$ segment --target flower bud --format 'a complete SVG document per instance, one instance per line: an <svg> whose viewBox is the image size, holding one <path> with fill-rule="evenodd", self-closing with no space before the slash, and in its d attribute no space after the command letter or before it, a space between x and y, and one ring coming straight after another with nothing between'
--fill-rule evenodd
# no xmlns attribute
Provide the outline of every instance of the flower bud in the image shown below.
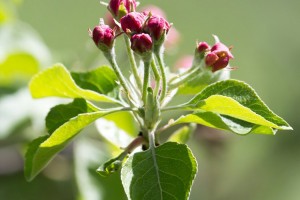
<svg viewBox="0 0 300 200"><path fill-rule="evenodd" d="M118 19L119 19L128 13L131 12L135 11L136 7L136 1L134 0L112 0L109 2L108 9L112 14L112 15Z"/></svg>
<svg viewBox="0 0 300 200"><path fill-rule="evenodd" d="M206 65L212 67L212 72L225 68L228 64L230 59L232 59L234 58L230 51L230 49L222 43L218 42L211 48L211 52L207 54L205 59Z"/></svg>
<svg viewBox="0 0 300 200"><path fill-rule="evenodd" d="M168 32L171 27L171 26L164 18L159 16L154 15L149 18L145 27L145 31L149 33L152 37L155 42L158 41L164 40L165 36Z"/></svg>
<svg viewBox="0 0 300 200"><path fill-rule="evenodd" d="M143 56L143 55L147 54L152 51L152 47L153 45L152 40L150 36L150 35L143 33L139 34L136 34L131 37L131 46L132 50L138 54Z"/></svg>
<svg viewBox="0 0 300 200"><path fill-rule="evenodd" d="M101 23L101 24L97 26L94 28L92 34L90 31L90 34L92 38L96 45L100 50L105 51L113 48L114 42L115 33L114 32L109 26Z"/></svg>
<svg viewBox="0 0 300 200"><path fill-rule="evenodd" d="M141 32L146 19L146 16L142 13L134 12L130 12L132 13L129 13L123 17L122 17L120 21L121 25L122 28L125 33L130 33L132 34L139 33Z"/></svg>
<svg viewBox="0 0 300 200"><path fill-rule="evenodd" d="M200 42L197 46L197 52L201 54L204 53L204 52L209 50L210 48L210 46L205 42Z"/></svg>

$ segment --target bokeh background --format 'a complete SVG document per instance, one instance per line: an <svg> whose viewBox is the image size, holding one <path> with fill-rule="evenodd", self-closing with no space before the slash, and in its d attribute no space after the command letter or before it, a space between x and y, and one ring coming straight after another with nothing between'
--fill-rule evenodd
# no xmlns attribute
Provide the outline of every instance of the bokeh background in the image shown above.
<svg viewBox="0 0 300 200"><path fill-rule="evenodd" d="M228 133L214 133L212 138L207 129L199 129L197 134L191 138L189 144L196 156L199 166L199 171L191 193L191 200L241 200L296 200L300 199L300 150L299 119L300 109L298 105L300 96L300 66L299 62L300 52L300 1L294 0L263 0L241 1L235 0L225 1L217 0L213 1L203 0L168 1L148 0L141 1L141 6L153 4L159 6L166 12L168 19L180 33L180 40L177 47L173 47L171 54L167 54L166 62L172 67L179 57L193 53L196 41L206 41L213 43L212 33L218 35L223 43L234 46L233 53L235 57L231 65L238 68L231 72L232 78L243 80L251 85L273 111L287 120L295 131L280 131L274 136L257 135L239 136ZM94 47L87 33L87 29L96 25L100 17L105 16L106 8L100 5L98 0L83 1L75 0L54 1L50 0L28 0L18 1L0 0L0 18L3 22L0 27L0 34L4 29L4 24L13 24L17 21L23 21L22 26L16 25L14 30L19 33L30 30L31 35L38 37L45 55L40 57L40 69L49 66L53 63L61 62L71 69L87 69L93 64L93 60L98 53ZM38 117L18 119L18 110L13 109L14 105L20 104L22 100L17 95L19 91L15 85L11 88L7 85L0 87L0 109L4 99L9 103L4 105L6 112L0 111L0 126L5 126L7 113L16 117L16 122L14 127L2 132L0 139L0 199L6 200L65 199L78 199L78 187L76 183L83 183L76 176L73 168L72 149L68 149L55 159L46 170L31 183L25 181L22 170L24 150L28 141L33 138L43 134L43 129L33 121ZM103 199L125 199L124 195L118 198L118 192L121 188L120 184L112 185L113 181L118 179L117 175L107 179L102 179L96 175L94 180L96 184L102 184ZM1 44L5 40L0 40L0 59L10 43ZM23 114L39 108L27 103L30 109L21 111ZM27 49L31 49L31 44L23 43ZM19 87L26 87L24 81ZM7 100L10 95L14 97Z"/></svg>

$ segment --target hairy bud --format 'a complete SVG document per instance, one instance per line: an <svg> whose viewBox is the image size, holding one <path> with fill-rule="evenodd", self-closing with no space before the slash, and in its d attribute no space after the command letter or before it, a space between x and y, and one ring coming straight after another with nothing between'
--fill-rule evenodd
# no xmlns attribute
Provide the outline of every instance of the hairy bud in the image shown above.
<svg viewBox="0 0 300 200"><path fill-rule="evenodd" d="M112 15L118 19L119 19L128 13L131 12L135 11L136 7L136 1L134 0L112 0L109 2L108 9L112 14Z"/></svg>
<svg viewBox="0 0 300 200"><path fill-rule="evenodd" d="M103 51L105 50L112 49L114 44L114 40L115 34L113 30L107 25L103 24L99 24L101 25L96 26L90 34L94 42L99 49Z"/></svg>
<svg viewBox="0 0 300 200"><path fill-rule="evenodd" d="M146 16L142 13L134 12L130 12L132 13L129 13L123 17L122 17L120 21L121 25L122 28L125 33L136 34L134 33L139 33L141 32L146 19Z"/></svg>
<svg viewBox="0 0 300 200"><path fill-rule="evenodd" d="M153 45L152 40L150 36L150 35L143 33L139 34L136 34L131 37L131 47L133 51L140 55L143 55L148 53L152 51L152 47Z"/></svg>

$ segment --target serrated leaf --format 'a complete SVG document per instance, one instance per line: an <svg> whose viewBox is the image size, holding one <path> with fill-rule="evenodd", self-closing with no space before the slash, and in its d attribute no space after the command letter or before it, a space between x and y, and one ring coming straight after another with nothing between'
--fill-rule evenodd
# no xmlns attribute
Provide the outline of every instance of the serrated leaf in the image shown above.
<svg viewBox="0 0 300 200"><path fill-rule="evenodd" d="M29 148L31 156L27 157L26 162L26 166L27 170L25 172L25 176L29 181L33 179L48 163L54 156L67 146L82 129L97 119L111 113L117 110L106 110L104 111L99 111L79 114L76 116L71 118L56 129L49 138L48 138L43 142L37 146L35 142L29 144ZM92 107L92 105L87 105L87 112L89 107ZM71 105L66 105L68 108ZM53 125L52 128L53 128L57 125Z"/></svg>
<svg viewBox="0 0 300 200"><path fill-rule="evenodd" d="M235 80L227 80L225 81L221 81L211 85L206 88L197 95L189 102L186 104L192 109L198 111L204 111L213 112L224 116L228 116L258 125L270 127L278 129L287 130L291 129L287 122L272 112L258 96L255 92L250 86L243 82Z"/></svg>
<svg viewBox="0 0 300 200"><path fill-rule="evenodd" d="M33 97L36 98L50 97L50 96L70 98L83 98L89 100L104 102L115 103L120 103L120 102L112 98L102 94L100 94L94 91L90 90L83 89L78 86L72 78L72 77L65 67L61 64L57 64L39 73L33 77L29 85L30 90Z"/></svg>
<svg viewBox="0 0 300 200"><path fill-rule="evenodd" d="M251 133L268 134L275 134L276 132L275 130L270 127L265 126L261 126L240 120L232 118L233 117L224 116L211 112L196 112L196 113L185 115L187 116L182 116L174 122L171 125L171 126L184 123L195 123L210 127L232 132L237 134L241 134L242 135Z"/></svg>
<svg viewBox="0 0 300 200"><path fill-rule="evenodd" d="M102 66L90 71L85 73L81 73L73 72L71 74L72 77L78 86L84 89L88 89L102 94L106 94L110 92L116 87L118 86L117 81L117 77L115 73L110 67L106 66Z"/></svg>
<svg viewBox="0 0 300 200"><path fill-rule="evenodd" d="M129 200L148 200L153 199L158 200L173 199L184 200L188 199L192 183L195 177L197 170L197 164L195 159L188 147L186 145L169 142L158 147L134 154L128 158L121 171L121 179L126 193Z"/></svg>

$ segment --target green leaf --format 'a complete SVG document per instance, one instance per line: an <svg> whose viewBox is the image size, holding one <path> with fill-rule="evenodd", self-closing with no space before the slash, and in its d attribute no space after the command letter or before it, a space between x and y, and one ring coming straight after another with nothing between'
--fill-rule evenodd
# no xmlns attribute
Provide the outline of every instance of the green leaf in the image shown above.
<svg viewBox="0 0 300 200"><path fill-rule="evenodd" d="M211 112L194 112L196 113L185 115L187 116L182 116L170 125L172 126L183 123L195 123L210 127L232 132L234 133L243 135L244 134L254 133L265 134L270 134L274 135L277 131L269 127L265 126L261 126L244 121L236 119L231 117L225 116Z"/></svg>
<svg viewBox="0 0 300 200"><path fill-rule="evenodd" d="M83 99L75 99L72 103L65 105L67 104L58 105L52 108L49 112L46 118L46 127L48 131L49 134L51 134L58 128L66 122L70 120L71 118L75 117L80 114L85 113L97 111L97 109Z"/></svg>
<svg viewBox="0 0 300 200"><path fill-rule="evenodd" d="M121 171L121 179L126 193L129 200L147 200L153 199L157 200L170 199L175 199L184 200L188 199L192 183L195 177L197 170L197 164L195 159L188 147L186 145L169 142L158 147L134 154L128 158Z"/></svg>
<svg viewBox="0 0 300 200"><path fill-rule="evenodd" d="M168 139L168 141L173 142L182 143L180 144L185 144L188 140L191 134L195 131L196 127L197 126L193 123L188 122L190 123L190 124L186 126L184 126L179 129L172 134Z"/></svg>
<svg viewBox="0 0 300 200"><path fill-rule="evenodd" d="M194 78L189 80L183 84L179 87L178 94L189 95L194 95L198 93L206 87L211 84L217 81L230 78L229 77L229 72L225 70L220 70L216 72L212 73L211 71L207 70L204 71Z"/></svg>
<svg viewBox="0 0 300 200"><path fill-rule="evenodd" d="M31 156L27 156L26 161L26 167L25 176L28 181L32 180L48 163L52 158L69 144L75 136L77 136L80 131L89 124L99 118L116 111L117 110L109 110L93 112L89 112L92 105L88 103L83 100L76 100L71 104L65 106L72 109L74 105L80 106L82 110L86 106L86 113L81 113L76 116L71 118L60 126L53 132L51 136L37 146L37 141L33 141L30 145L29 143L28 155L30 154ZM67 117L62 116L63 120L58 119L58 122L52 121L53 124L48 123L52 130L65 120ZM52 111L54 116L54 112L61 110L66 111L65 107L62 109L57 107ZM87 105L82 105L86 103Z"/></svg>
<svg viewBox="0 0 300 200"><path fill-rule="evenodd" d="M139 130L136 123L134 118L130 112L117 112L119 113L114 113L97 120L96 125L97 129L102 137L103 137L112 144L118 148L122 147L126 147L139 133Z"/></svg>
<svg viewBox="0 0 300 200"><path fill-rule="evenodd" d="M117 81L117 77L115 73L110 67L106 66L101 66L91 71L84 73L78 73L72 72L71 75L74 80L78 86L84 89L88 89L102 94L106 94L110 92L116 87L118 86Z"/></svg>
<svg viewBox="0 0 300 200"><path fill-rule="evenodd" d="M120 104L120 102L114 99L102 94L100 94L91 90L86 90L81 88L75 83L70 74L64 66L60 64L57 64L52 67L45 70L39 73L33 77L29 85L31 93L34 98L40 98L54 96L58 97L75 98L83 98L89 100L104 102L116 103Z"/></svg>
<svg viewBox="0 0 300 200"><path fill-rule="evenodd" d="M251 87L245 83L240 81L234 80L227 80L218 82L207 87L197 95L189 102L187 104L187 108L198 111L206 111L211 112L225 116L233 117L234 118L254 124L265 126L277 129L288 130L292 129L287 122L272 112L262 101Z"/></svg>
<svg viewBox="0 0 300 200"><path fill-rule="evenodd" d="M117 170L121 169L123 162L126 158L127 156L127 152L122 152L120 155L115 158L113 158L109 160L100 166L97 170L98 174L105 177L113 173L119 171Z"/></svg>
<svg viewBox="0 0 300 200"><path fill-rule="evenodd" d="M8 86L13 84L20 83L26 81L28 81L32 76L38 72L39 68L39 64L37 60L31 55L27 53L19 52L21 53L16 53L8 55L5 60L1 63L0 64L0 85L4 86Z"/></svg>

